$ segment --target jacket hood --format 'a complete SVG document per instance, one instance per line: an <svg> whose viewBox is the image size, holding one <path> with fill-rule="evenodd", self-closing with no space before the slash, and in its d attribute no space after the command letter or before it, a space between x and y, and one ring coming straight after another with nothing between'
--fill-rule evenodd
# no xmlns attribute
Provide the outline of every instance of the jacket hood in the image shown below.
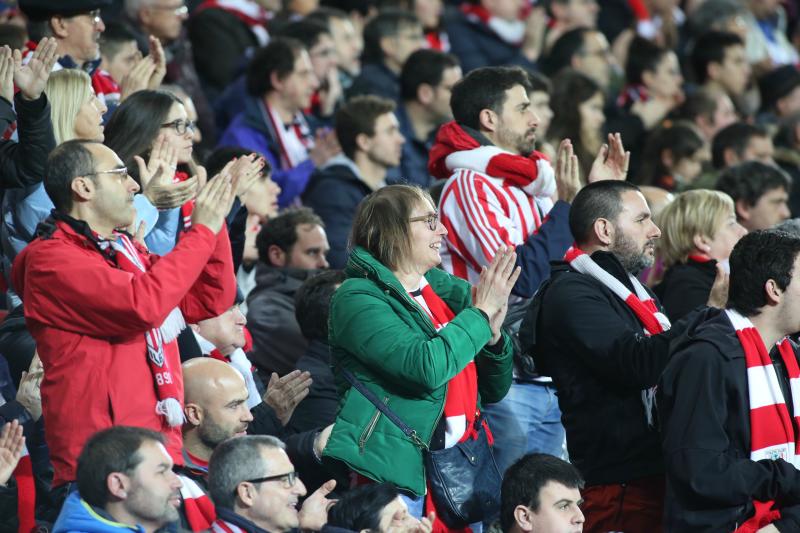
<svg viewBox="0 0 800 533"><path fill-rule="evenodd" d="M144 533L144 529L140 526L133 527L117 522L94 509L91 505L81 499L78 492L74 492L67 497L53 529L53 533L67 533L71 532L94 533L116 533L133 532Z"/></svg>
<svg viewBox="0 0 800 533"><path fill-rule="evenodd" d="M303 194L305 199L317 185L327 179L335 178L342 181L355 183L361 186L366 191L372 190L363 179L361 172L354 162L343 154L339 154L329 160L326 164L315 171L311 176L308 184Z"/></svg>
<svg viewBox="0 0 800 533"><path fill-rule="evenodd" d="M323 271L317 269L307 270L295 268L274 267L259 261L256 265L256 270L255 275L256 285L248 296L248 299L260 292L266 290L276 291L292 297L299 287L308 279L318 274Z"/></svg>
<svg viewBox="0 0 800 533"><path fill-rule="evenodd" d="M671 351L674 353L685 348L688 344L698 342L707 342L713 345L726 360L731 360L744 357L744 353L735 330L730 320L724 310L713 308L707 308L700 312L688 325L683 335L674 341Z"/></svg>

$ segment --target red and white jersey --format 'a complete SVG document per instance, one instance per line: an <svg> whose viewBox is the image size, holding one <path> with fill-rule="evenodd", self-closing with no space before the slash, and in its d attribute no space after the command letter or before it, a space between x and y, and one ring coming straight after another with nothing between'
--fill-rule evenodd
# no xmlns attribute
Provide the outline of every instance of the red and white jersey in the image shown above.
<svg viewBox="0 0 800 533"><path fill-rule="evenodd" d="M503 245L519 246L538 230L553 204L549 198L531 196L521 188L501 178L495 178L476 171L461 168L455 170L443 189L439 207L441 221L448 231L441 253L443 269L476 285L482 268L490 263L499 247Z"/></svg>

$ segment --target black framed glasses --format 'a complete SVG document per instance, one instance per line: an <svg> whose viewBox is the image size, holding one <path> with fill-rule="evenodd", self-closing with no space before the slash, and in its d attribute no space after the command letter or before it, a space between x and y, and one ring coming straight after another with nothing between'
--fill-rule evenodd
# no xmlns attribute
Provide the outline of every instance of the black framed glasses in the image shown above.
<svg viewBox="0 0 800 533"><path fill-rule="evenodd" d="M437 229L439 222L439 216L438 211L434 213L417 217L413 217L409 219L409 222L415 222L422 221L426 223L431 231L435 231Z"/></svg>
<svg viewBox="0 0 800 533"><path fill-rule="evenodd" d="M120 176L124 178L128 177L128 171L127 167L121 167L119 168L89 173L84 174L84 176L94 176L102 174L115 174Z"/></svg>
<svg viewBox="0 0 800 533"><path fill-rule="evenodd" d="M282 481L284 488L288 489L293 487L298 477L296 471L293 471L283 474L263 477L249 480L245 480L245 482L254 483L261 483L269 481Z"/></svg>
<svg viewBox="0 0 800 533"><path fill-rule="evenodd" d="M196 129L196 123L193 121L185 121L181 119L177 119L169 123L162 124L161 127L164 128L168 127L174 129L179 135L183 135L189 130L193 133Z"/></svg>

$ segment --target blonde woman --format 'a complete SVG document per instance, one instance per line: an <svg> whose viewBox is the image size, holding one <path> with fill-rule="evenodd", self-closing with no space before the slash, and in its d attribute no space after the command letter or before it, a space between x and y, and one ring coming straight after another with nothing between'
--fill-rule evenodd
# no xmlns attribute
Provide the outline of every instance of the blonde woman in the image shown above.
<svg viewBox="0 0 800 533"><path fill-rule="evenodd" d="M719 267L727 270L727 262L734 245L748 232L737 222L732 199L723 192L699 189L684 192L676 196L674 200L664 208L659 217L658 224L662 231L658 252L667 269L662 282L654 289L673 324L696 307L706 304Z"/></svg>

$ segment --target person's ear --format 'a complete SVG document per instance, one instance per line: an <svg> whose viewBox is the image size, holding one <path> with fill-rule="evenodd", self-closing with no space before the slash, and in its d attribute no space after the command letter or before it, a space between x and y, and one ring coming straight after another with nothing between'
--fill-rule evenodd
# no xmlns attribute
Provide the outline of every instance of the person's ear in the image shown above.
<svg viewBox="0 0 800 533"><path fill-rule="evenodd" d="M80 200L85 201L91 200L94 196L96 191L96 186L94 182L90 177L84 176L80 176L73 179L70 185L71 190L76 197Z"/></svg>
<svg viewBox="0 0 800 533"><path fill-rule="evenodd" d="M707 236L700 234L695 234L692 240L694 247L699 251L706 254L711 251L710 240Z"/></svg>
<svg viewBox="0 0 800 533"><path fill-rule="evenodd" d="M783 291L779 287L776 282L772 279L768 279L764 287L765 292L767 299L767 304L778 304L781 302Z"/></svg>
<svg viewBox="0 0 800 533"><path fill-rule="evenodd" d="M274 245L270 245L267 251L267 255L271 265L278 267L282 267L286 266L287 258L287 253L278 246L273 244Z"/></svg>
<svg viewBox="0 0 800 533"><path fill-rule="evenodd" d="M748 221L751 217L750 211L750 207L744 199L738 199L735 203L735 210L737 218L742 221Z"/></svg>
<svg viewBox="0 0 800 533"><path fill-rule="evenodd" d="M435 95L435 91L431 84L423 83L418 86L417 93L417 101L423 105L429 105L433 102Z"/></svg>
<svg viewBox="0 0 800 533"><path fill-rule="evenodd" d="M533 531L532 511L526 506L522 505L517 505L513 512L514 519L518 528L524 532L529 532Z"/></svg>
<svg viewBox="0 0 800 533"><path fill-rule="evenodd" d="M739 163L740 161L738 156L733 148L725 148L723 152L723 160L726 167L731 167Z"/></svg>
<svg viewBox="0 0 800 533"><path fill-rule="evenodd" d="M609 246L613 243L615 230L614 225L608 219L602 218L598 218L593 225L593 229L597 240L605 246Z"/></svg>
<svg viewBox="0 0 800 533"><path fill-rule="evenodd" d="M499 121L499 115L490 109L486 108L480 111L479 116L479 123L482 129L492 132L494 132L498 129Z"/></svg>
<svg viewBox="0 0 800 533"><path fill-rule="evenodd" d="M106 484L109 494L118 499L123 500L127 498L130 485L130 478L125 474L118 472L113 472L106 477Z"/></svg>
<svg viewBox="0 0 800 533"><path fill-rule="evenodd" d="M193 426L197 427L201 425L203 421L204 417L204 413L203 408L198 405L194 403L187 403L184 407L184 413L186 417L186 421Z"/></svg>
<svg viewBox="0 0 800 533"><path fill-rule="evenodd" d="M244 507L252 507L255 502L255 497L256 497L254 484L248 483L239 483L236 488L236 495L240 502L241 501Z"/></svg>
<svg viewBox="0 0 800 533"><path fill-rule="evenodd" d="M372 143L371 142L372 138L365 133L360 133L356 135L355 141L356 147L359 151L367 153L371 147Z"/></svg>
<svg viewBox="0 0 800 533"><path fill-rule="evenodd" d="M64 17L60 16L54 16L49 18L49 23L51 31L54 37L61 39L68 37L69 33L67 25Z"/></svg>

